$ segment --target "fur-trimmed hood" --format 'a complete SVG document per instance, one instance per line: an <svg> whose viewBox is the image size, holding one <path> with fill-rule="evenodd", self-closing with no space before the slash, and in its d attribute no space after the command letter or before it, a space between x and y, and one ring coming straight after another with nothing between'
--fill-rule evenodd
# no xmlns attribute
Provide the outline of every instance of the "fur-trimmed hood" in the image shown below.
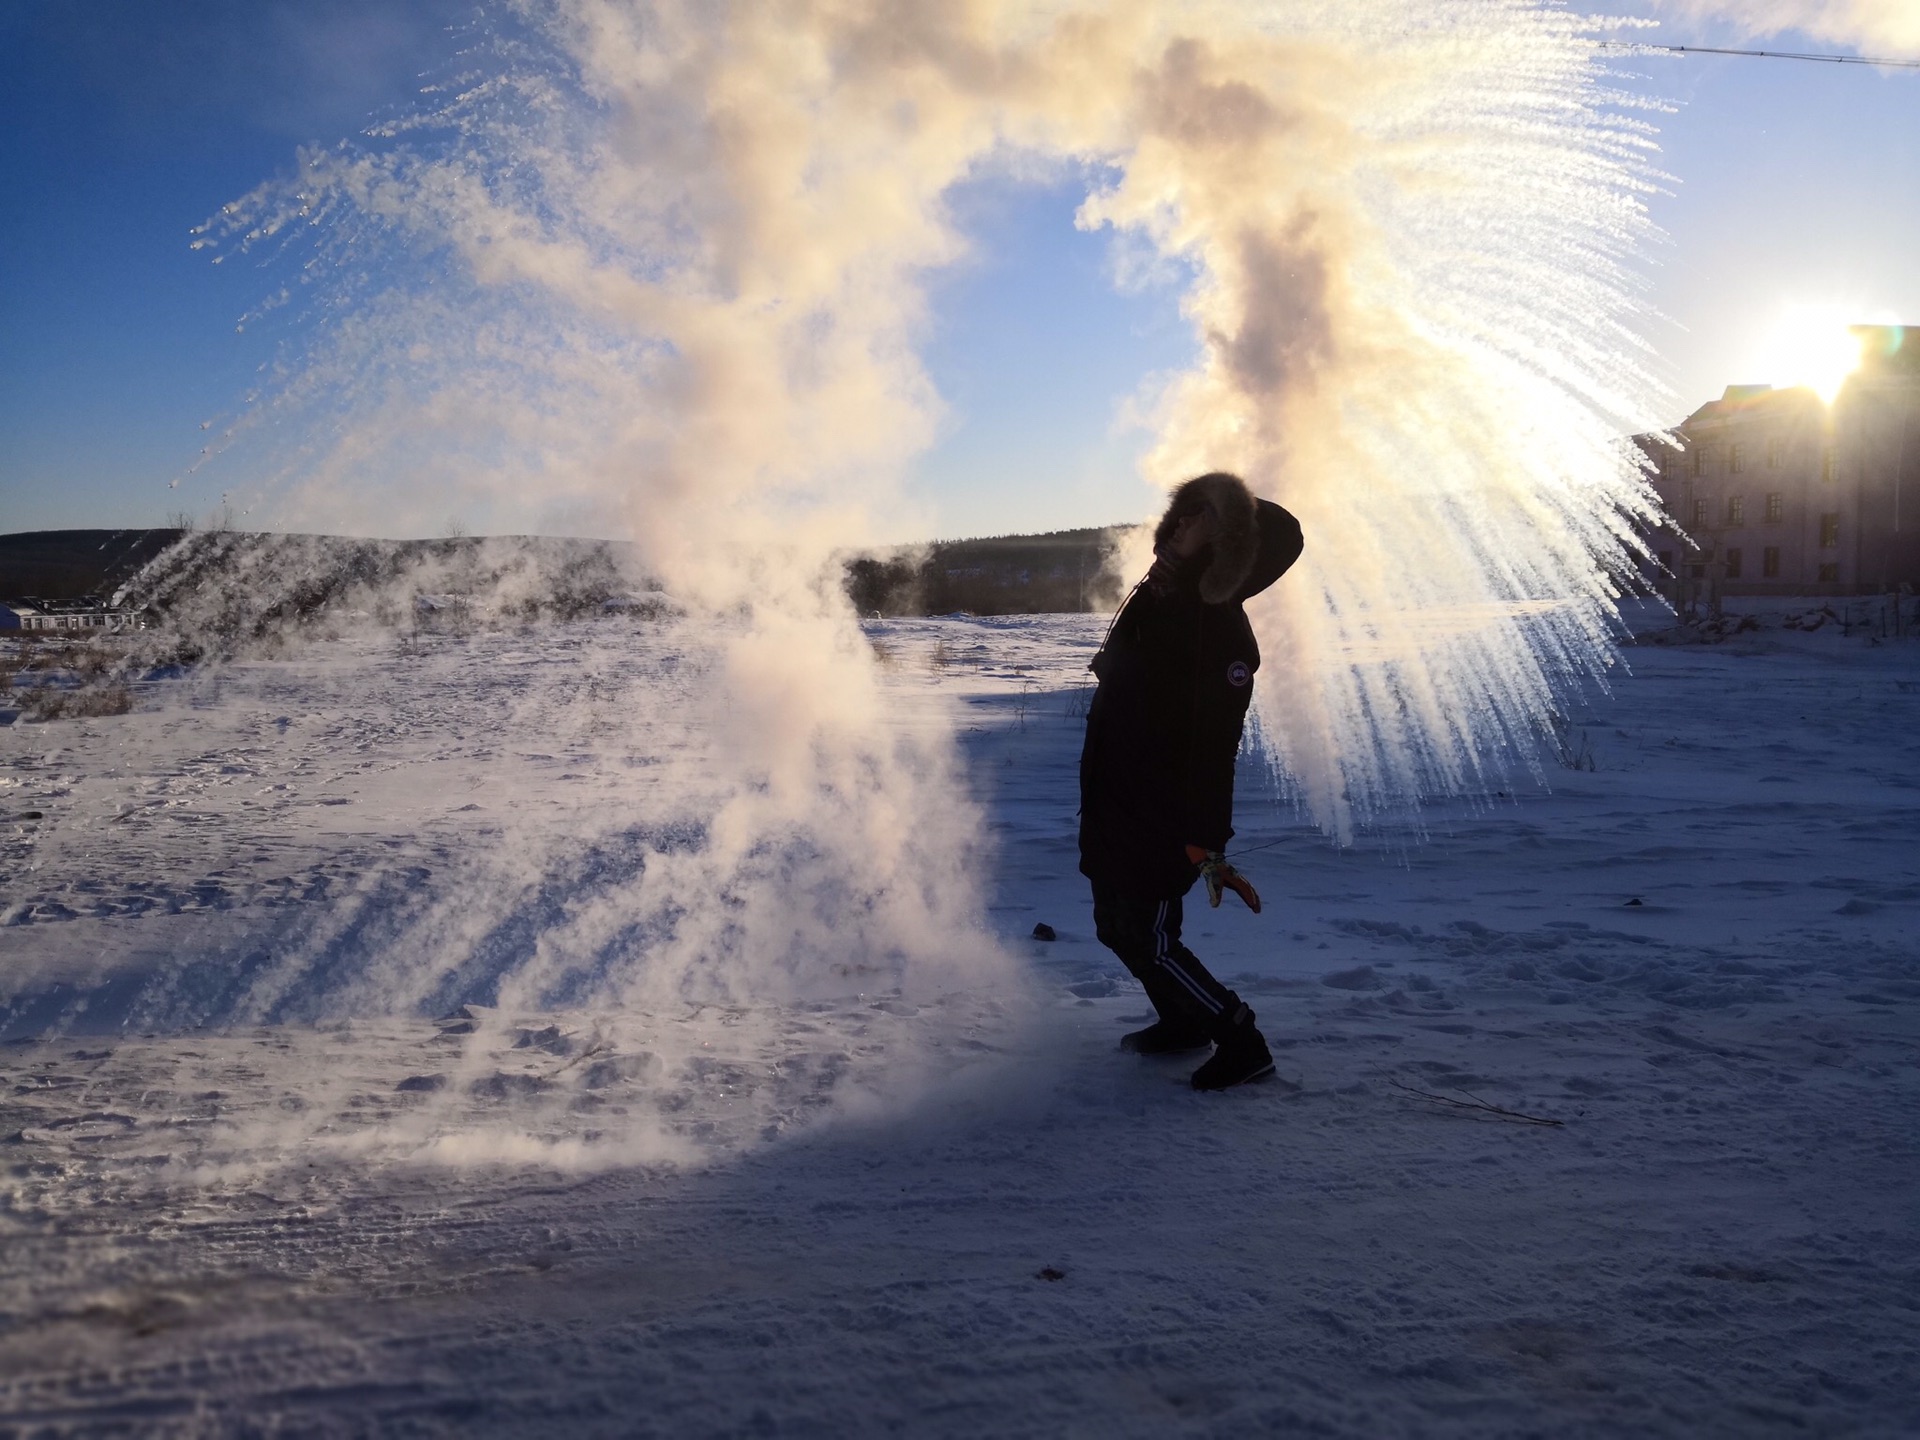
<svg viewBox="0 0 1920 1440"><path fill-rule="evenodd" d="M1213 540L1200 558L1205 563L1196 580L1201 601L1217 605L1233 598L1253 568L1259 547L1259 530L1255 498L1240 477L1224 472L1214 472L1189 480L1175 490L1153 536L1156 551L1169 540L1179 519L1192 510L1205 510L1212 514L1215 524Z"/></svg>
<svg viewBox="0 0 1920 1440"><path fill-rule="evenodd" d="M1216 471L1188 481L1175 490L1153 536L1156 552L1170 538L1178 520L1192 509L1210 510L1216 521L1215 539L1191 563L1198 573L1190 579L1205 604L1243 601L1271 586L1302 555L1303 539L1298 520L1281 506L1256 498L1238 476Z"/></svg>

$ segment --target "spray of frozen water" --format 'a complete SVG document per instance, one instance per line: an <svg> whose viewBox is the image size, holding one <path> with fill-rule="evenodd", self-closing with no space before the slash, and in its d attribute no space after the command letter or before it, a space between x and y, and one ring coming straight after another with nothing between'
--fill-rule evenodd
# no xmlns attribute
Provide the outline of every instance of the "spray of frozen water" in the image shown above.
<svg viewBox="0 0 1920 1440"><path fill-rule="evenodd" d="M832 578L832 551L861 539L938 417L915 352L926 274L964 253L943 197L1013 155L1091 176L1081 224L1111 227L1182 283L1200 359L1160 394L1148 471L1161 482L1228 467L1303 518L1308 558L1253 616L1269 655L1257 733L1311 816L1338 837L1427 793L1471 790L1530 742L1558 687L1601 672L1613 597L1649 498L1623 435L1650 415L1631 266L1646 240L1647 134L1597 68L1591 24L1526 0L1296 0L1289 4L844 0L732 6L663 0L529 0L500 8L433 109L354 146L303 155L298 176L229 206L203 239L230 252L297 238L318 326L257 411L250 451L272 477L254 502L287 526L420 532L455 511L486 525L622 534L690 614L674 673L625 684L623 722L669 762L639 814L571 809L519 820L479 879L406 914L354 992L365 1002L424 1004L464 973L482 938L563 870L622 876L564 894L496 982L502 1005L736 1003L868 976L872 986L1001 983L1006 973L974 923L973 826L943 741L880 704L870 655ZM253 1013L296 1013L306 972L290 960L255 978Z"/></svg>
<svg viewBox="0 0 1920 1440"><path fill-rule="evenodd" d="M1136 73L1145 120L1114 184L1088 201L1085 217L1141 233L1195 273L1185 305L1203 344L1201 363L1164 392L1151 471L1168 484L1203 466L1238 470L1301 516L1309 544L1299 571L1256 603L1253 620L1274 664L1256 694L1269 759L1318 820L1339 838L1426 795L1471 791L1524 752L1556 688L1597 672L1607 654L1611 602L1647 498L1634 459L1617 438L1652 409L1628 265L1645 237L1641 128L1609 113L1578 23L1554 11L1494 3L1426 8L1289 6L1249 13L1235 37L1155 39L1156 70Z"/></svg>
<svg viewBox="0 0 1920 1440"><path fill-rule="evenodd" d="M1591 24L1521 0L1436 4L814 4L706 6L580 0L554 8L516 5L467 85L440 112L373 147L308 155L296 184L266 188L221 219L225 238L254 245L299 223L322 235L314 266L386 284L352 300L280 401L343 407L352 422L317 454L301 455L281 512L311 522L445 513L448 474L520 516L596 518L635 534L650 568L706 608L750 607L727 666L745 722L740 744L800 777L812 709L859 679L842 612L821 586L821 554L852 539L932 428L936 404L913 354L923 275L963 251L942 207L950 186L1010 152L1066 159L1097 179L1080 218L1144 243L1184 278L1201 360L1161 394L1149 471L1167 484L1206 468L1233 468L1301 515L1310 541L1303 569L1255 614L1274 664L1259 694L1268 758L1315 818L1338 837L1423 795L1475 789L1529 746L1555 691L1605 664L1611 601L1648 499L1634 457L1617 439L1652 413L1631 266L1646 240L1647 134L1597 72Z"/></svg>

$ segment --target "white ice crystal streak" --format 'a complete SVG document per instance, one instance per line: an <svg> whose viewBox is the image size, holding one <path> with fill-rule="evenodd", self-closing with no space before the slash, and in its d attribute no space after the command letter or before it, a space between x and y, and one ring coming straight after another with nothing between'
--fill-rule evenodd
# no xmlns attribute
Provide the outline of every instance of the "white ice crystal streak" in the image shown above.
<svg viewBox="0 0 1920 1440"><path fill-rule="evenodd" d="M335 322L264 415L310 407L346 418L289 465L279 513L300 522L415 527L448 513L630 533L671 591L740 630L714 632L732 768L703 851L658 858L678 932L709 946L744 923L818 943L770 874L832 875L882 949L948 933L966 907L907 878L953 874L915 825L951 809L928 751L900 764L868 706L868 661L826 576L831 547L857 540L933 430L939 406L915 355L926 274L964 252L944 206L953 185L1011 154L1052 157L1096 178L1081 219L1146 243L1183 276L1202 359L1163 392L1149 469L1160 482L1229 467L1301 515L1309 547L1301 569L1254 608L1270 659L1258 696L1272 760L1320 823L1339 837L1425 793L1475 788L1540 726L1555 685L1599 672L1608 657L1607 606L1648 494L1621 434L1652 419L1631 269L1646 238L1647 133L1604 83L1590 23L1526 0L1034 4L1029 0L799 0L762 4L567 0L510 5L444 108L359 148L308 154L293 185L266 187L220 219L221 238L244 245L312 225Z"/></svg>
<svg viewBox="0 0 1920 1440"><path fill-rule="evenodd" d="M1337 836L1425 794L1470 791L1526 751L1555 690L1604 664L1615 580L1648 500L1635 456L1618 438L1653 414L1628 266L1646 237L1642 128L1611 115L1574 20L1524 6L1440 6L1388 28L1366 7L1290 7L1258 37L1165 49L1155 114L1119 184L1089 202L1086 218L1142 229L1198 273L1186 306L1205 345L1201 365L1165 391L1152 471L1170 485L1199 467L1237 469L1301 517L1308 544L1299 570L1251 607L1272 664L1256 694L1270 759Z"/></svg>

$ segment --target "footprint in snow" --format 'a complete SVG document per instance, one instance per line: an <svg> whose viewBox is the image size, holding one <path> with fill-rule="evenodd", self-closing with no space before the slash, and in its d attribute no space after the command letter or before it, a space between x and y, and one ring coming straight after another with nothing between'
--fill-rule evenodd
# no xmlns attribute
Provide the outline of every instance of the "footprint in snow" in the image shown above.
<svg viewBox="0 0 1920 1440"><path fill-rule="evenodd" d="M45 1125L23 1128L18 1137L25 1143L72 1143L117 1138L136 1128L137 1122L134 1117L108 1112L99 1112L53 1121Z"/></svg>
<svg viewBox="0 0 1920 1440"><path fill-rule="evenodd" d="M561 1032L557 1026L548 1026L538 1030L523 1028L517 1030L512 1049L536 1049L560 1056L571 1055L577 1047L572 1037Z"/></svg>
<svg viewBox="0 0 1920 1440"><path fill-rule="evenodd" d="M549 1082L537 1076L518 1074L500 1073L477 1080L469 1086L469 1093L476 1097L503 1100L527 1097L540 1093L551 1087Z"/></svg>

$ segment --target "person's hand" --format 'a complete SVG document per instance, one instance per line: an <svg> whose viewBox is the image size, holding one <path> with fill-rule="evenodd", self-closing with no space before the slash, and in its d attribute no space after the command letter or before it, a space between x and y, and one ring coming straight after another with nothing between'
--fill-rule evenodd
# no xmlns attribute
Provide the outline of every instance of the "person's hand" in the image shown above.
<svg viewBox="0 0 1920 1440"><path fill-rule="evenodd" d="M1260 897L1249 881L1220 853L1189 844L1185 847L1187 856L1199 869L1207 890L1210 906L1217 909L1221 903L1223 890L1230 889L1257 915L1262 909Z"/></svg>

